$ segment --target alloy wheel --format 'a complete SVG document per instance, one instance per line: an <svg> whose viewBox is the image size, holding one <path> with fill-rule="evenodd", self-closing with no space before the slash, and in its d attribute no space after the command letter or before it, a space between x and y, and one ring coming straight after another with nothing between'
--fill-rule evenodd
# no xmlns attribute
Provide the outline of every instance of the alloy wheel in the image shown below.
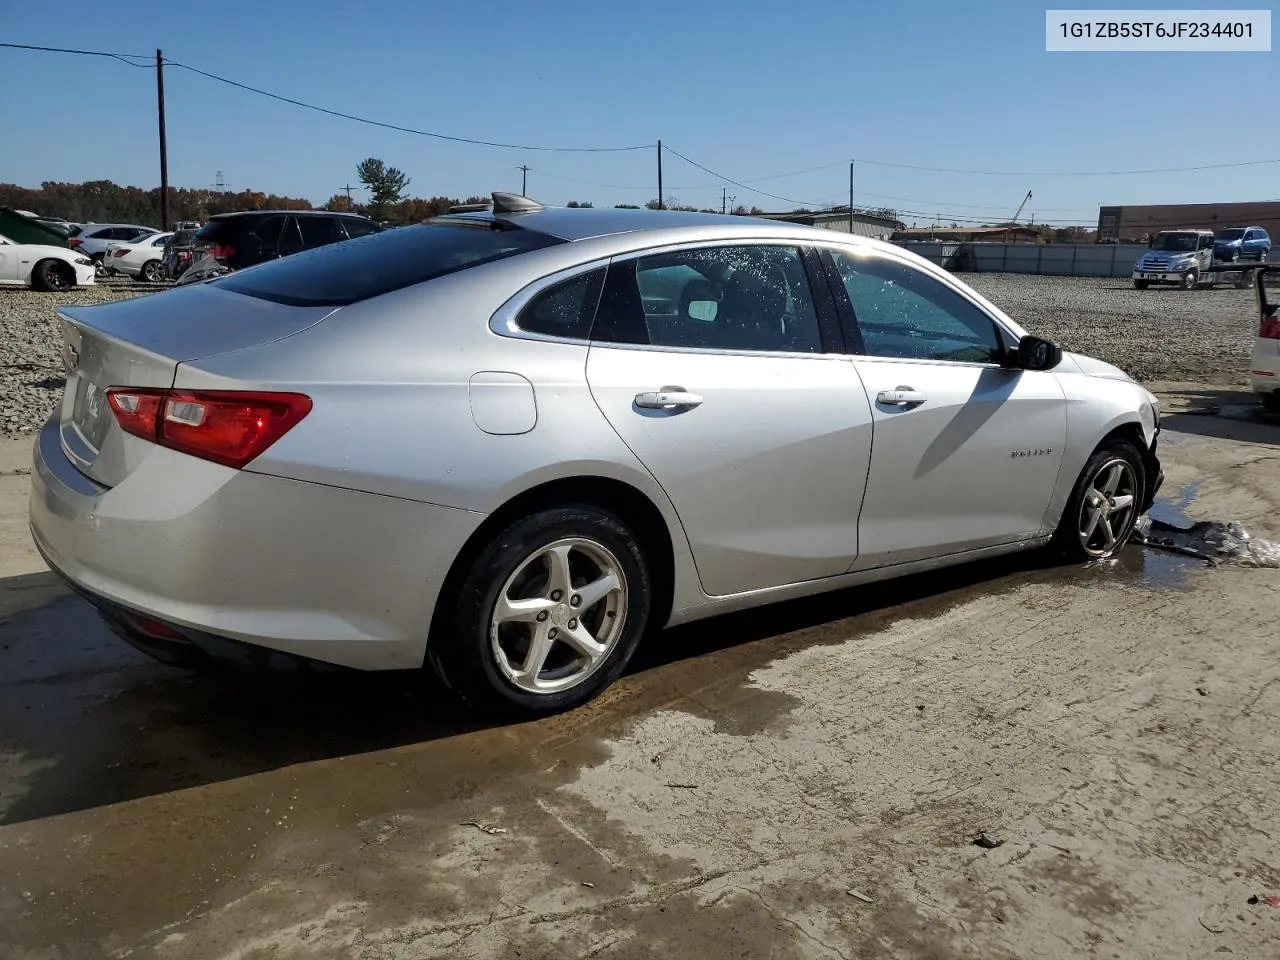
<svg viewBox="0 0 1280 960"><path fill-rule="evenodd" d="M1091 479L1082 499L1077 527L1081 545L1087 555L1097 558L1109 556L1127 539L1135 523L1138 495L1136 474L1131 464L1123 458L1114 458L1101 465Z"/></svg>
<svg viewBox="0 0 1280 960"><path fill-rule="evenodd" d="M556 693L579 685L600 667L623 635L628 596L625 572L615 555L602 544L587 538L575 537L558 540L535 551L520 563L504 583L495 602L490 623L490 644L495 664L506 679L520 689L535 694Z"/></svg>

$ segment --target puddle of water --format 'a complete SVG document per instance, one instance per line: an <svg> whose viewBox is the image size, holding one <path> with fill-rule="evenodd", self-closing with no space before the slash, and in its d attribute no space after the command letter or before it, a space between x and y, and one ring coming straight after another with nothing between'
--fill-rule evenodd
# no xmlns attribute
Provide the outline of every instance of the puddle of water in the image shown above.
<svg viewBox="0 0 1280 960"><path fill-rule="evenodd" d="M1187 514L1186 510L1198 495L1202 480L1195 480L1181 487L1174 499L1160 498L1153 504L1147 515L1154 521L1184 530L1190 529L1196 522Z"/></svg>
<svg viewBox="0 0 1280 960"><path fill-rule="evenodd" d="M1253 567L1280 568L1280 542L1253 537L1243 525L1236 521L1203 521L1184 526L1169 524L1148 515L1138 520L1134 535L1136 541L1145 545L1202 559L1214 565L1227 563Z"/></svg>

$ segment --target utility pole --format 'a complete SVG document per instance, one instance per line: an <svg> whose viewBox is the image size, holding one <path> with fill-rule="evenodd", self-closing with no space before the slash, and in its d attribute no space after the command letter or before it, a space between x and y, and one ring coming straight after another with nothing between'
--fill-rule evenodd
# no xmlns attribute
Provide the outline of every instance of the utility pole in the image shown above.
<svg viewBox="0 0 1280 960"><path fill-rule="evenodd" d="M849 231L851 235L854 233L854 169L855 161L851 160L850 165L849 196Z"/></svg>
<svg viewBox="0 0 1280 960"><path fill-rule="evenodd" d="M160 159L161 193L162 220L161 229L167 231L170 226L170 203L167 160L167 146L163 68L163 58L162 49L156 48L156 68L158 124Z"/></svg>
<svg viewBox="0 0 1280 960"><path fill-rule="evenodd" d="M727 186L722 189L722 209L721 211L722 215L727 214Z"/></svg>
<svg viewBox="0 0 1280 960"><path fill-rule="evenodd" d="M352 201L352 191L357 188L349 184L347 184L339 189L345 192L350 205Z"/></svg>
<svg viewBox="0 0 1280 960"><path fill-rule="evenodd" d="M657 174L658 196L658 209L664 209L663 188L662 153L662 143L660 138L657 143Z"/></svg>
<svg viewBox="0 0 1280 960"><path fill-rule="evenodd" d="M527 173L530 168L526 165L522 165L515 168L522 172L522 187L521 196L527 196Z"/></svg>

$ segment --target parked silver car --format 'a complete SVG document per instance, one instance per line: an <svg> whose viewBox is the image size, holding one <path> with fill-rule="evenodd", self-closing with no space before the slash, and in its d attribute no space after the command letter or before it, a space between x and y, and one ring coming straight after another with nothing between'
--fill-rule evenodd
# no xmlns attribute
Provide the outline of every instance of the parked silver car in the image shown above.
<svg viewBox="0 0 1280 960"><path fill-rule="evenodd" d="M364 669L432 667L472 701L545 712L583 703L618 677L647 629L1052 542L1077 561L1113 555L1160 484L1156 399L1117 369L1038 339L948 273L890 244L775 221L645 210L555 209L496 193L494 208L348 241L143 299L59 310L68 372L64 401L36 441L31 524L40 551L129 641L171 660L199 652L268 660L281 653Z"/></svg>

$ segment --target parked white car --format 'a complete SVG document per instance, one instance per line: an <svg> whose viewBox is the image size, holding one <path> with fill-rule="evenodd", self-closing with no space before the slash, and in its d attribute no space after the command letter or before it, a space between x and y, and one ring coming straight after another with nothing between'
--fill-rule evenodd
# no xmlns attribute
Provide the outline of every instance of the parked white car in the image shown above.
<svg viewBox="0 0 1280 960"><path fill-rule="evenodd" d="M85 286L94 284L95 270L92 260L77 251L51 245L19 244L0 234L0 286L29 286L36 290L59 292L68 290L76 286Z"/></svg>
<svg viewBox="0 0 1280 960"><path fill-rule="evenodd" d="M69 244L71 248L97 262L104 260L106 245L112 242L125 242L157 233L157 229L134 224L114 224L90 223L73 230L69 238Z"/></svg>
<svg viewBox="0 0 1280 960"><path fill-rule="evenodd" d="M1268 413L1280 414L1280 267L1268 267L1257 271L1255 281L1259 314L1259 326L1250 366L1252 388Z"/></svg>
<svg viewBox="0 0 1280 960"><path fill-rule="evenodd" d="M103 266L109 273L119 273L149 282L156 282L165 278L163 263L164 248L166 241L174 234L167 232L144 237L132 242L110 242L104 252Z"/></svg>

